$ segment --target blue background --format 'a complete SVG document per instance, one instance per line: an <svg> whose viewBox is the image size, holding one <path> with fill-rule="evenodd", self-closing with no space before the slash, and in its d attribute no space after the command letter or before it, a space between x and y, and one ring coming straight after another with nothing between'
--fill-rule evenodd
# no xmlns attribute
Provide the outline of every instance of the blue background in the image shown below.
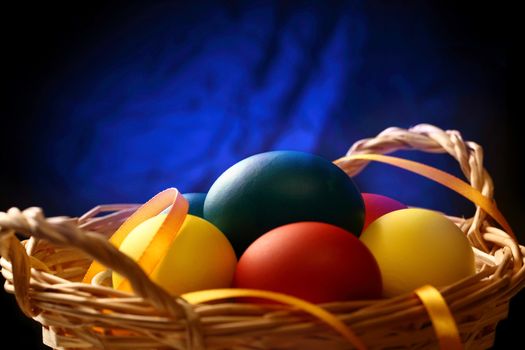
<svg viewBox="0 0 525 350"><path fill-rule="evenodd" d="M165 187L176 187L185 192L208 190L215 178L231 165L249 155L270 150L291 149L312 152L332 160L342 156L356 140L373 136L389 126L409 127L423 122L461 131L466 138L484 145L488 170L494 177L498 202L519 233L523 231L518 180L523 174L510 158L515 139L509 111L510 37L506 7L478 6L475 14L469 6L446 5L435 2L295 1L159 2L150 3L52 4L8 8L2 30L6 35L9 64L4 65L9 92L3 105L5 157L0 196L1 211L13 206L41 205L49 215L79 215L98 203L143 202ZM387 194L410 205L430 207L463 217L473 214L472 205L454 193L417 176L380 165L373 165L355 180L363 191ZM460 176L456 163L447 156L400 152L401 156L420 160Z"/></svg>
<svg viewBox="0 0 525 350"><path fill-rule="evenodd" d="M43 79L34 107L38 116L35 128L46 132L32 134L32 161L43 175L35 179L32 173L23 174L44 198L56 198L46 209L70 215L78 215L96 204L118 202L142 202L164 188L175 186L185 192L196 191L206 192L216 177L231 165L249 155L270 150L291 149L313 152L329 159L339 158L357 140L375 135L389 126L407 127L424 122L461 130L466 138L481 141L490 133L496 139L506 138L506 125L499 119L502 108L506 57L498 41L488 53L460 31L455 33L439 14L439 8L423 4L400 6L362 2L280 2L211 2L201 6L164 2L149 6L135 5L120 9L110 18L100 20L100 28L59 60L61 64L48 79ZM388 168L375 166L356 180L363 190L391 195L411 205L431 207L459 215L470 215L472 208L456 195L429 182ZM457 174L455 163L444 156L409 155ZM490 155L491 144L485 144Z"/></svg>

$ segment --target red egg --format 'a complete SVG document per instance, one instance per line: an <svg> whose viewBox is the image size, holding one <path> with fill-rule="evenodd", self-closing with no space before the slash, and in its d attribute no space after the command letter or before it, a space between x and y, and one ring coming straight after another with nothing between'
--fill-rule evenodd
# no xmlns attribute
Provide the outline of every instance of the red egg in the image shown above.
<svg viewBox="0 0 525 350"><path fill-rule="evenodd" d="M314 303L348 300L381 298L382 285L379 267L372 254L362 242L348 231L330 224L315 222L299 222L278 227L264 234L250 245L241 257L238 263L234 280L234 287L268 290L292 295Z"/></svg>
<svg viewBox="0 0 525 350"><path fill-rule="evenodd" d="M364 225L362 231L363 233L369 224L378 218L390 212L397 210L403 209L407 209L407 206L391 198L381 195L369 193L362 193L363 200L365 205L365 218Z"/></svg>

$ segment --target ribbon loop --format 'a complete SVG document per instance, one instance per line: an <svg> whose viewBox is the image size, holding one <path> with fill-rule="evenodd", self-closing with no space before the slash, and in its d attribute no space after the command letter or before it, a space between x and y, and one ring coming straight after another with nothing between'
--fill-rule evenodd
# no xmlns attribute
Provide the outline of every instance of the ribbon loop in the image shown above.
<svg viewBox="0 0 525 350"><path fill-rule="evenodd" d="M176 188L169 188L157 194L133 213L119 228L112 236L109 241L118 248L130 232L137 226L144 221L157 215L171 205L167 215L158 231L137 262L147 274L151 273L157 265L160 259L164 256L177 234L185 219L189 206L188 202ZM94 261L89 268L83 279L83 283L91 283L92 278L99 273L106 269L103 265L96 261ZM129 283L126 281L115 287L121 290L130 290Z"/></svg>

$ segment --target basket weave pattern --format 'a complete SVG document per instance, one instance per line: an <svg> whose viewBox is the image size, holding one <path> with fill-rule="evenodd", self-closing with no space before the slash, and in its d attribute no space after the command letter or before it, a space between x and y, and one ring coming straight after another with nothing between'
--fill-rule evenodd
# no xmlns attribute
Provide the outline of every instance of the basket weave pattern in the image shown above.
<svg viewBox="0 0 525 350"><path fill-rule="evenodd" d="M0 212L0 246L2 274L6 280L5 290L14 294L22 312L42 324L44 343L55 349L246 349L347 349L352 348L343 338L325 325L297 310L286 306L229 302L192 305L181 298L174 298L150 281L137 264L109 244L107 239L139 205L112 205L98 207L78 218L58 217L46 218L40 208L30 208L23 211L13 208L6 213ZM509 300L524 287L525 271L523 258L525 248L519 245L504 231L491 225L489 217L478 206L472 218L450 217L467 236L475 251L477 274L440 290L454 316L465 348L478 349L488 348L493 344L496 324L507 316ZM324 304L323 308L337 316L360 336L369 349L396 348L437 349L437 341L428 316L420 300L411 292L394 298L371 301L347 301ZM464 175L470 184L488 198L493 197L493 182L483 165L483 149L475 143L463 140L459 132L442 130L423 123L410 129L388 128L374 138L357 141L347 154L371 153L384 154L403 149L435 153L447 153L457 160ZM106 284L108 273L99 274L91 285L80 282L93 258L128 278L135 291L135 295L114 290ZM365 160L348 160L337 164L351 176L357 175L367 164ZM30 239L20 242L13 233L23 234Z"/></svg>

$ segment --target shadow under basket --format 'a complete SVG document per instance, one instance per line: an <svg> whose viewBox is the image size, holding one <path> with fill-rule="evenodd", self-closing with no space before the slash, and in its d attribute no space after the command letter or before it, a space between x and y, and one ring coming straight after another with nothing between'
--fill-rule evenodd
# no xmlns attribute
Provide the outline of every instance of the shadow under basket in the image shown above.
<svg viewBox="0 0 525 350"><path fill-rule="evenodd" d="M46 218L40 208L30 208L23 211L13 208L6 213L0 213L0 246L2 274L6 280L5 291L14 294L22 311L43 326L43 343L55 349L327 349L353 349L353 345L326 324L302 311L289 305L270 304L266 305L227 301L193 304L180 297L173 297L150 281L138 265L108 242L108 238L139 206L131 205L102 205L78 218L58 217ZM477 274L453 284L438 288L456 324L463 348L484 349L493 346L497 322L507 317L509 300L524 287L525 273L523 257L525 248L518 244L509 227L498 228L492 219L494 215L477 202L476 209L472 218L449 217L467 236L475 253ZM426 307L414 292L396 297L378 300L336 302L317 306L334 315L355 333L368 349L436 349L442 347ZM350 176L357 175L371 160L359 155L381 155L400 150L415 150L434 153L447 153L457 160L470 188L479 194L488 204L492 203L493 183L483 164L483 152L479 145L463 140L459 132L452 130L444 131L426 123L408 129L388 128L375 137L356 142L344 157L334 162ZM99 274L90 285L81 281L93 259L126 276L133 287L135 294L115 290L105 283L107 275ZM20 242L15 233L27 236L27 240Z"/></svg>

